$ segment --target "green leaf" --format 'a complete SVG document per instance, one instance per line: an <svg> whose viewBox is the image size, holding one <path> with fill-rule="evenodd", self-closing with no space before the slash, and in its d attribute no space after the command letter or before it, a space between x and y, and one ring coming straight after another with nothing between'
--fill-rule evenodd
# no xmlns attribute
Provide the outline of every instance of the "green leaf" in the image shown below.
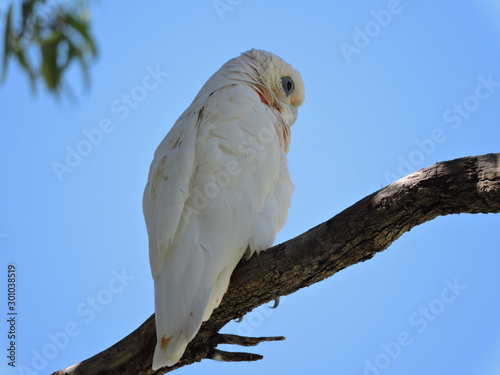
<svg viewBox="0 0 500 375"><path fill-rule="evenodd" d="M65 23L71 26L76 30L77 30L87 43L93 56L97 54L96 48L93 40L89 33L88 26L86 22L79 20L72 16L68 14L64 18Z"/></svg>
<svg viewBox="0 0 500 375"><path fill-rule="evenodd" d="M11 23L13 4L10 4L7 14L6 19L5 33L4 40L4 54L3 58L2 77L2 81L4 81L6 77L7 69L7 62L9 57L12 53L12 48L10 39L11 35Z"/></svg>
<svg viewBox="0 0 500 375"><path fill-rule="evenodd" d="M24 50L20 49L19 50L16 55L17 58L19 62L24 69L28 74L32 91L36 91L36 84L35 86L36 79L36 75L25 56Z"/></svg>
<svg viewBox="0 0 500 375"><path fill-rule="evenodd" d="M43 20L38 15L42 10L40 6L48 3L47 0L23 0L17 2L11 1L6 17L5 33L3 55L2 80L5 80L9 61L14 59L18 65L29 77L32 89L36 89L37 80L42 80L49 91L56 96L63 86L63 77L72 62L78 63L83 74L84 83L88 84L88 63L98 55L95 43L90 31L90 24L83 15L85 11L83 3L79 2L69 5L58 2L56 8L52 7L51 11L55 13ZM13 16L15 5L22 15L22 23L16 29Z"/></svg>
<svg viewBox="0 0 500 375"><path fill-rule="evenodd" d="M21 35L24 35L25 32L28 19L32 16L33 10L34 5L36 0L27 0L22 3L22 28Z"/></svg>
<svg viewBox="0 0 500 375"><path fill-rule="evenodd" d="M42 63L41 72L46 84L47 88L51 91L56 91L59 87L60 83L60 79L62 71L58 65L57 60L58 46L63 38L59 32L54 32L48 40L44 40L41 44Z"/></svg>

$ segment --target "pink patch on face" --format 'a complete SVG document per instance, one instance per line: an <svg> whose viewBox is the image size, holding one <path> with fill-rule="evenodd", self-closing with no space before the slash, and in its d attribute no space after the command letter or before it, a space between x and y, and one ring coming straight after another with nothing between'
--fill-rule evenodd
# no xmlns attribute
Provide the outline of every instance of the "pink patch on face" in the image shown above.
<svg viewBox="0 0 500 375"><path fill-rule="evenodd" d="M261 102L268 106L270 106L269 102L267 100L264 96L262 92L259 90L257 90L257 92L260 98Z"/></svg>

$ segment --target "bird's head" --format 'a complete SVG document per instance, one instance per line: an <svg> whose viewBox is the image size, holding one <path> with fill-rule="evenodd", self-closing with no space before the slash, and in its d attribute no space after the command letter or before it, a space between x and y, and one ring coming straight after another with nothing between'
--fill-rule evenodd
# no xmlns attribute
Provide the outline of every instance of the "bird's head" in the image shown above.
<svg viewBox="0 0 500 375"><path fill-rule="evenodd" d="M267 51L253 49L244 53L240 56L248 65L251 70L249 73L252 78L252 84L261 97L261 101L278 111L284 118L289 126L293 125L297 117L297 109L303 104L305 97L305 93L304 84L300 73L289 64L279 57Z"/></svg>

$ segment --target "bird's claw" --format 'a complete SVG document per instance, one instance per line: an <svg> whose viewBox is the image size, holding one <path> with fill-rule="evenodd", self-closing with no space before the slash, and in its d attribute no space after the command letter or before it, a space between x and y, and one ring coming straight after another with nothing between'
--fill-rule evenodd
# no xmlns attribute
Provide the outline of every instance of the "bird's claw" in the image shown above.
<svg viewBox="0 0 500 375"><path fill-rule="evenodd" d="M269 307L272 309L276 309L279 305L279 303L280 297L278 297L274 299L274 305Z"/></svg>

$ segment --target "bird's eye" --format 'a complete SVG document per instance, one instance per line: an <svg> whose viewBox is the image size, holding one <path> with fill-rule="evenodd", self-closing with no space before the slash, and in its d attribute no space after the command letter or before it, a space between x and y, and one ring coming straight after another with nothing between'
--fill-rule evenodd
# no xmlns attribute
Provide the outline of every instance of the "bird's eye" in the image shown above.
<svg viewBox="0 0 500 375"><path fill-rule="evenodd" d="M287 97L288 96L293 92L293 91L295 87L293 80L289 77L287 77L289 76L281 78L281 80L282 88Z"/></svg>

